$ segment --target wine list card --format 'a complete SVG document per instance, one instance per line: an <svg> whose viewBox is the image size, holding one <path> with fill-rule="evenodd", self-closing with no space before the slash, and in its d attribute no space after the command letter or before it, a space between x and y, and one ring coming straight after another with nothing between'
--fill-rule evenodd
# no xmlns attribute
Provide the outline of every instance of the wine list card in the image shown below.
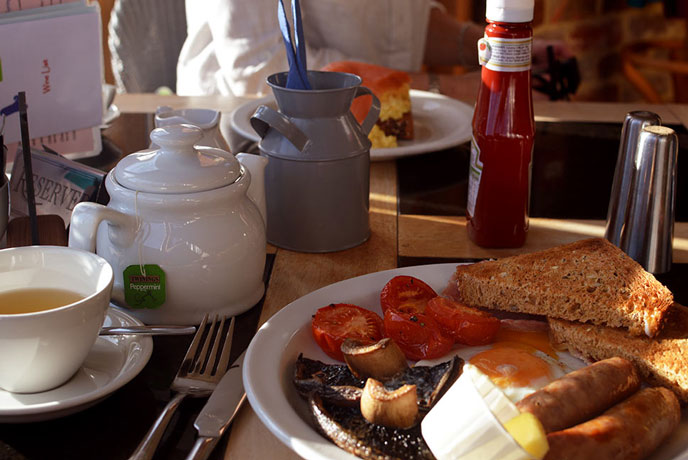
<svg viewBox="0 0 688 460"><path fill-rule="evenodd" d="M83 6L67 8L63 5L58 6L62 8L48 7L0 15L0 109L12 104L18 92L25 91L28 109L29 134L33 138L98 126L102 121L102 85L103 81L100 14L98 7ZM20 140L19 114L15 112L6 117L4 130L5 142L10 143Z"/></svg>

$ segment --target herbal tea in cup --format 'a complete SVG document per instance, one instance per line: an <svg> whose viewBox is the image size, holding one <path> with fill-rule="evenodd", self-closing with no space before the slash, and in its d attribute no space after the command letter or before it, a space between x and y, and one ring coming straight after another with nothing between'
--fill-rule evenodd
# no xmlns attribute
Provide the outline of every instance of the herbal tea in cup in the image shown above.
<svg viewBox="0 0 688 460"><path fill-rule="evenodd" d="M32 393L44 391L60 386L72 377L83 363L96 340L109 305L113 280L113 269L104 259L90 252L72 248L55 246L31 246L0 250L0 351L0 390L19 393Z"/></svg>
<svg viewBox="0 0 688 460"><path fill-rule="evenodd" d="M44 288L26 288L7 291L0 291L0 314L14 314L33 313L63 306L71 304L83 299L83 295L66 289Z"/></svg>

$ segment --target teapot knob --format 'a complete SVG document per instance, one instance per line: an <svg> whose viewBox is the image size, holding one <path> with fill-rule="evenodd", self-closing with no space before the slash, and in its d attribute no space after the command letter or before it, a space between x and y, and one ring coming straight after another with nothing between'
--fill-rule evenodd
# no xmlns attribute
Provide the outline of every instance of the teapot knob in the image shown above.
<svg viewBox="0 0 688 460"><path fill-rule="evenodd" d="M151 141L161 147L162 151L173 152L184 152L193 151L193 146L199 142L203 136L203 130L195 125L185 124L178 124L156 128L151 132L150 137Z"/></svg>

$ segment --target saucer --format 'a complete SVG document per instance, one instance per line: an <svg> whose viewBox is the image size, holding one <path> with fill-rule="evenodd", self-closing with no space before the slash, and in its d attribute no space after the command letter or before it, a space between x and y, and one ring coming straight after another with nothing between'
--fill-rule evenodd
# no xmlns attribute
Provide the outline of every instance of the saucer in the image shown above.
<svg viewBox="0 0 688 460"><path fill-rule="evenodd" d="M33 422L57 418L83 410L95 404L133 379L146 365L152 353L153 343L151 336L120 335L122 336L102 336L97 339L81 368L70 380L61 386L51 390L39 393L23 394L12 393L0 390L0 423ZM126 326L143 325L140 321L117 307L111 305L106 315L104 326Z"/></svg>

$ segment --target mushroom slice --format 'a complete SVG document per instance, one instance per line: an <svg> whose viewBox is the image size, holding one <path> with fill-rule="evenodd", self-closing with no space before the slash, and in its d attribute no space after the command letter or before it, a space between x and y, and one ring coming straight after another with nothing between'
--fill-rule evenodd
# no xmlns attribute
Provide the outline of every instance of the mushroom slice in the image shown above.
<svg viewBox="0 0 688 460"><path fill-rule="evenodd" d="M372 378L368 378L361 396L360 407L362 416L371 423L389 427L407 429L414 425L418 416L418 408L416 394L416 385L405 385L393 391L388 391L382 383Z"/></svg>
<svg viewBox="0 0 688 460"><path fill-rule="evenodd" d="M331 404L323 400L316 394L311 394L308 400L313 420L317 429L339 447L363 459L370 460L435 460L435 456L430 451L422 436L419 423L407 430L387 427L382 425L373 425L363 418L358 407L347 407Z"/></svg>
<svg viewBox="0 0 688 460"><path fill-rule="evenodd" d="M405 356L397 344L391 338L385 338L374 344L364 344L352 339L347 339L342 343L341 348L346 362L353 375L361 379L365 379L370 377L381 381L385 381L404 371L409 367Z"/></svg>

